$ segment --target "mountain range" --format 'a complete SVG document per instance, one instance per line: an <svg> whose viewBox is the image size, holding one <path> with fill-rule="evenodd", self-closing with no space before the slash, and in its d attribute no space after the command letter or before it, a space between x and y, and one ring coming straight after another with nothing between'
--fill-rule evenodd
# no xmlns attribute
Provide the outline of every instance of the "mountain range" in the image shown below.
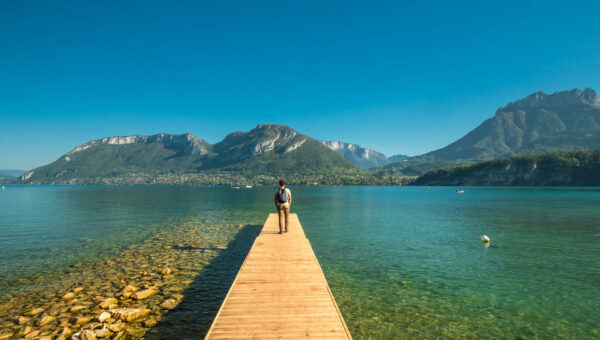
<svg viewBox="0 0 600 340"><path fill-rule="evenodd" d="M155 175L194 173L205 171L230 171L244 173L277 175L303 173L321 173L354 168L351 163L321 143L286 126L262 124L248 132L237 131L228 135L219 143L211 144L189 133L177 135L162 133L149 136L116 136L94 140L78 146L54 162L27 172L19 177L19 183L79 183L87 179L126 176L134 174Z"/></svg>
<svg viewBox="0 0 600 340"><path fill-rule="evenodd" d="M15 179L27 171L21 170L15 170L9 169L11 170L6 169L8 170L0 170L0 181L7 181L5 182L11 181Z"/></svg>
<svg viewBox="0 0 600 340"><path fill-rule="evenodd" d="M0 171L0 176L7 177L18 177L27 171L24 170L14 169L9 169L3 170L5 169L1 170Z"/></svg>
<svg viewBox="0 0 600 340"><path fill-rule="evenodd" d="M537 92L498 108L495 114L463 137L445 147L414 157L399 155L388 158L381 153L355 144L336 141L320 142L283 125L261 124L249 132L235 131L216 144L211 144L189 133L177 135L164 133L148 136L116 136L94 140L78 146L52 163L32 170L20 176L17 183L88 183L92 179L118 178L123 176L148 178L186 174L229 173L257 176L328 176L328 183L338 183L332 174L343 172L363 179L350 183L365 183L364 179L369 176L390 179L394 176L419 176L431 170L501 158L561 151L576 151L600 148L600 99L593 89L582 90L576 89L548 94Z"/></svg>
<svg viewBox="0 0 600 340"><path fill-rule="evenodd" d="M583 91L576 89L548 94L537 92L499 108L494 115L463 137L443 148L386 165L386 169L392 169L409 174L418 175L433 169L494 159L521 155L538 154L557 151L573 151L600 148L600 99L594 90L588 88Z"/></svg>
<svg viewBox="0 0 600 340"><path fill-rule="evenodd" d="M383 154L374 150L355 144L336 141L323 141L322 143L342 156L356 166L363 169L368 169L383 166L396 161L409 157L405 155L395 155L388 158Z"/></svg>

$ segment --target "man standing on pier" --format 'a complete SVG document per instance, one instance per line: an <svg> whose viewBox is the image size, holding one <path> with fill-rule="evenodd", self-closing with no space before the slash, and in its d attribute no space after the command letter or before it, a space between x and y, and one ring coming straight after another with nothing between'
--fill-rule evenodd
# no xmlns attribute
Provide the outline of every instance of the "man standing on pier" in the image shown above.
<svg viewBox="0 0 600 340"><path fill-rule="evenodd" d="M292 197L291 193L289 189L285 188L286 181L282 179L279 182L280 187L275 194L274 198L278 213L279 219L279 234L282 234L282 232L286 232L287 234L288 228L289 212L292 201ZM286 228L284 230L284 223ZM285 218L285 224L284 222Z"/></svg>

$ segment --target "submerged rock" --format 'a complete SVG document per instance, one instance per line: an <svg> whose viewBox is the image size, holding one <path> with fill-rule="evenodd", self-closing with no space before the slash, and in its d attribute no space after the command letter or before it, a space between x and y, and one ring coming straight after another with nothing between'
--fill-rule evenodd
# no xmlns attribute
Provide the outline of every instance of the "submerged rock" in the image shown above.
<svg viewBox="0 0 600 340"><path fill-rule="evenodd" d="M152 310L145 308L121 308L119 309L113 309L109 311L113 317L121 320L127 322L131 322L137 319L147 316Z"/></svg>
<svg viewBox="0 0 600 340"><path fill-rule="evenodd" d="M84 309L86 309L89 307L86 305L77 305L72 307L68 310L71 312L76 312L80 311Z"/></svg>
<svg viewBox="0 0 600 340"><path fill-rule="evenodd" d="M160 271L162 275L167 275L171 274L171 269L167 267L163 268L162 267L161 271Z"/></svg>
<svg viewBox="0 0 600 340"><path fill-rule="evenodd" d="M132 298L138 300L146 298L156 294L156 290L152 289L146 289L142 291L140 291L132 295Z"/></svg>
<svg viewBox="0 0 600 340"><path fill-rule="evenodd" d="M69 292L65 294L62 297L63 300L69 300L75 298L75 294L73 292Z"/></svg>
<svg viewBox="0 0 600 340"><path fill-rule="evenodd" d="M90 316L86 316L84 317L75 317L71 319L71 323L74 325L79 325L84 324L89 322L94 318Z"/></svg>
<svg viewBox="0 0 600 340"><path fill-rule="evenodd" d="M36 308L30 311L25 313L25 315L27 315L31 316L36 315L44 311L45 309L46 308L38 307L40 308Z"/></svg>
<svg viewBox="0 0 600 340"><path fill-rule="evenodd" d="M5 333L0 333L0 340L3 340L8 339L13 336L13 333L8 333L9 332Z"/></svg>
<svg viewBox="0 0 600 340"><path fill-rule="evenodd" d="M101 322L103 322L107 320L111 317L110 313L106 312L102 312L98 317L98 321Z"/></svg>
<svg viewBox="0 0 600 340"><path fill-rule="evenodd" d="M134 286L130 285L128 285L122 289L117 295L123 296L125 298L129 298L133 293L134 292L138 290L138 288Z"/></svg>
<svg viewBox="0 0 600 340"><path fill-rule="evenodd" d="M105 299L103 302L102 301L99 305L100 308L106 309L110 306L113 305L118 304L118 300L115 298L111 298L113 297Z"/></svg>
<svg viewBox="0 0 600 340"><path fill-rule="evenodd" d="M39 330L35 330L27 334L27 337L28 339L33 338L39 335L41 331Z"/></svg>
<svg viewBox="0 0 600 340"><path fill-rule="evenodd" d="M30 319L31 321L31 318L23 316L19 316L16 320L18 324L23 324L29 321Z"/></svg>
<svg viewBox="0 0 600 340"><path fill-rule="evenodd" d="M179 301L171 298L166 300L162 303L160 305L161 308L168 309L172 309L176 307L179 303Z"/></svg>
<svg viewBox="0 0 600 340"><path fill-rule="evenodd" d="M63 337L66 338L70 336L73 332L72 331L69 327L63 327L58 333L58 335Z"/></svg>
<svg viewBox="0 0 600 340"><path fill-rule="evenodd" d="M100 328L95 330L94 332L97 338L102 338L109 337L111 334L110 330L104 326Z"/></svg>
<svg viewBox="0 0 600 340"><path fill-rule="evenodd" d="M150 318L146 320L144 320L143 325L144 327L148 327L149 328L154 326L159 322L154 318Z"/></svg>
<svg viewBox="0 0 600 340"><path fill-rule="evenodd" d="M17 334L17 335L22 336L24 336L30 333L33 329L31 326L27 325L26 324Z"/></svg>
<svg viewBox="0 0 600 340"><path fill-rule="evenodd" d="M92 319L92 322L87 325L86 329L93 330L98 329L96 328L100 328L104 325L101 323L95 322L94 323Z"/></svg>
<svg viewBox="0 0 600 340"><path fill-rule="evenodd" d="M120 332L125 326L121 320L119 319L118 321L113 324L108 326L108 329L113 332Z"/></svg>
<svg viewBox="0 0 600 340"><path fill-rule="evenodd" d="M118 340L125 339L126 337L126 332L124 331L122 331L118 333L111 339L114 340Z"/></svg>
<svg viewBox="0 0 600 340"><path fill-rule="evenodd" d="M83 330L79 335L79 339L82 340L95 340L97 339L96 335L93 331L89 330Z"/></svg>
<svg viewBox="0 0 600 340"><path fill-rule="evenodd" d="M81 287L78 287L74 288L73 292L76 293L77 293L83 290L85 288Z"/></svg>
<svg viewBox="0 0 600 340"><path fill-rule="evenodd" d="M46 325L56 320L56 319L54 316L46 315L39 319L38 322L35 324L39 327L45 326Z"/></svg>

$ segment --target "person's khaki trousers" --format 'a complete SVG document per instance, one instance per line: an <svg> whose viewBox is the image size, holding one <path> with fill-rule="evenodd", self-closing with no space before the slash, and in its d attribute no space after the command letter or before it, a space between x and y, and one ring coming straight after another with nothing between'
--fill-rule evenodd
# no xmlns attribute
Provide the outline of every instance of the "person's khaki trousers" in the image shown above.
<svg viewBox="0 0 600 340"><path fill-rule="evenodd" d="M283 205L277 207L279 219L279 226L281 232L283 230L288 231L289 210L290 210L289 204L281 204Z"/></svg>

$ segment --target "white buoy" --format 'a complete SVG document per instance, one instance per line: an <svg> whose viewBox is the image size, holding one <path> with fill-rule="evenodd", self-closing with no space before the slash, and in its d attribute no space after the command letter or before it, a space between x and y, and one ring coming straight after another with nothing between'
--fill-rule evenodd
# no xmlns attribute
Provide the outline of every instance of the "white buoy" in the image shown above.
<svg viewBox="0 0 600 340"><path fill-rule="evenodd" d="M481 242L485 243L489 243L491 242L490 238L486 235L482 235L481 238Z"/></svg>

